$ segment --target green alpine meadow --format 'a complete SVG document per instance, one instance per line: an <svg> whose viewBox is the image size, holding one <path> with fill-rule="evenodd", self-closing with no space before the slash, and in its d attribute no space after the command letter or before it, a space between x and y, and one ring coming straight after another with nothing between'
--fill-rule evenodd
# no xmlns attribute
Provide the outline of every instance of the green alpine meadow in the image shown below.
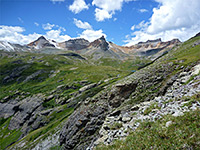
<svg viewBox="0 0 200 150"><path fill-rule="evenodd" d="M195 0L85 0L33 0L29 1L13 0L0 0L0 7L0 142L0 150L200 150L200 0Z"/></svg>

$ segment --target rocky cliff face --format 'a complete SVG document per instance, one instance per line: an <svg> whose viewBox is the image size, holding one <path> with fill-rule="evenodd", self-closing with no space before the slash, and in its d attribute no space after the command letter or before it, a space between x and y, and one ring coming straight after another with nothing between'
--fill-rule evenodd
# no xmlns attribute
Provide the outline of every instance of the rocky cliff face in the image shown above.
<svg viewBox="0 0 200 150"><path fill-rule="evenodd" d="M187 107L182 107L191 102L182 99L187 96L189 97L194 96L200 92L200 84L198 80L200 68L200 60L184 66L182 64L186 60L177 60L176 63L169 60L176 54L180 54L182 49L178 48L164 57L158 60L151 65L138 71L131 75L111 85L93 97L86 100L88 101L83 101L79 109L76 110L63 128L60 135L60 141L61 145L64 145L65 149L94 149L92 148L100 143L109 144L115 139L126 137L129 133L129 131L134 131L139 125L138 120L143 121L155 121L165 115L179 116L188 111L200 109L200 103L196 101ZM188 45L190 48L194 46L194 43ZM159 43L161 40L155 40ZM177 43L176 40L171 43ZM155 41L150 41L154 43Z"/></svg>
<svg viewBox="0 0 200 150"><path fill-rule="evenodd" d="M40 49L46 47L57 47L53 44L54 43L49 41L43 36L40 37L36 40L28 44L28 46L34 49Z"/></svg>
<svg viewBox="0 0 200 150"><path fill-rule="evenodd" d="M72 39L61 43L58 43L58 45L61 49L62 48L69 50L76 51L83 49L84 49L89 46L90 43L88 43L90 42L84 39Z"/></svg>
<svg viewBox="0 0 200 150"><path fill-rule="evenodd" d="M108 50L108 44L104 36L102 36L102 37L92 42L91 42L89 46L94 47L100 48L105 51Z"/></svg>
<svg viewBox="0 0 200 150"><path fill-rule="evenodd" d="M130 55L147 56L152 56L150 57L156 58L167 52L173 48L175 46L181 43L178 39L174 39L170 41L164 42L161 41L161 39L157 39L155 40L149 40L145 42L139 42L138 44L130 46L130 47L123 46L119 46L112 43L110 43L112 48Z"/></svg>

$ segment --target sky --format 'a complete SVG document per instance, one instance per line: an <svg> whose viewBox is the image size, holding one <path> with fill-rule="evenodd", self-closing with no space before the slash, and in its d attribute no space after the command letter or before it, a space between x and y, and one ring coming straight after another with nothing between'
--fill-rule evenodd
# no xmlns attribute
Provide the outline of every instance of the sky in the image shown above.
<svg viewBox="0 0 200 150"><path fill-rule="evenodd" d="M129 46L137 43L141 41L153 40L159 38L163 41L167 41L176 38L180 39L181 41L185 41L200 31L200 0L0 0L0 41L7 41L12 43L27 44L35 40L42 35L49 39L61 42L76 38L84 38L90 41L90 42L104 35L108 41L111 41L119 45L125 45Z"/></svg>

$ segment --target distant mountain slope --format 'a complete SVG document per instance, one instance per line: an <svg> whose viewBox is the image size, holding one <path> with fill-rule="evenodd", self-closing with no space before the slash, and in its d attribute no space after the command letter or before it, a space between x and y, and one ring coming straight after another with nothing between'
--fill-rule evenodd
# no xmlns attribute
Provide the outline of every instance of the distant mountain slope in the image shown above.
<svg viewBox="0 0 200 150"><path fill-rule="evenodd" d="M11 52L19 51L17 52L25 51L29 51L28 47L26 46L27 45L23 46L19 44L13 44L9 42L1 41L0 42L0 50Z"/></svg>
<svg viewBox="0 0 200 150"><path fill-rule="evenodd" d="M43 36L40 37L36 40L28 44L28 46L32 48L33 49L40 49L46 47L56 47L56 43L57 42L48 40Z"/></svg>
<svg viewBox="0 0 200 150"><path fill-rule="evenodd" d="M59 47L65 49L75 51L83 49L89 46L90 42L89 41L82 38L78 39L71 39L67 41L59 43L58 44Z"/></svg>
<svg viewBox="0 0 200 150"><path fill-rule="evenodd" d="M131 47L117 45L111 42L107 42L104 36L101 37L91 42L82 38L76 39L71 39L67 41L59 43L53 40L47 39L43 36L40 37L34 41L24 46L22 46L18 44L13 44L6 42L0 42L0 49L7 51L27 51L39 53L56 54L60 54L70 52L74 52L94 60L97 60L101 58L105 58L126 59L132 57L138 56L147 57L154 59L162 55L168 51L172 49L172 47L173 47L181 43L178 39L174 39L170 41L164 42L161 41L161 39L151 40L149 40L145 42L139 42L138 44L130 46Z"/></svg>
<svg viewBox="0 0 200 150"><path fill-rule="evenodd" d="M166 52L170 50L175 46L181 43L178 39L174 39L170 41L164 42L161 41L161 39L158 39L154 40L149 40L145 42L138 42L140 43L127 47L129 46L120 46L113 43L111 41L110 44L112 47L113 51L121 51L129 55L146 56L151 56L152 58L156 58L160 56Z"/></svg>

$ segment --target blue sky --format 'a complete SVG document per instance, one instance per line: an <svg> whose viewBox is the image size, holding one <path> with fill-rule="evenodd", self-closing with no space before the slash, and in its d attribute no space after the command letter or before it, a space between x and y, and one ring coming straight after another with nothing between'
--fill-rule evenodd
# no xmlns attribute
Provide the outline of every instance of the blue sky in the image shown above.
<svg viewBox="0 0 200 150"><path fill-rule="evenodd" d="M178 38L183 41L200 31L200 0L0 0L0 40L8 41L14 43L26 44L42 35L48 38L53 39L59 42L67 40L71 38L77 38L81 37L92 41L102 35L105 35L108 41L111 41L119 45L126 45L124 44L132 45L140 41L144 41L151 39L162 38L163 41L170 40L174 38Z"/></svg>

